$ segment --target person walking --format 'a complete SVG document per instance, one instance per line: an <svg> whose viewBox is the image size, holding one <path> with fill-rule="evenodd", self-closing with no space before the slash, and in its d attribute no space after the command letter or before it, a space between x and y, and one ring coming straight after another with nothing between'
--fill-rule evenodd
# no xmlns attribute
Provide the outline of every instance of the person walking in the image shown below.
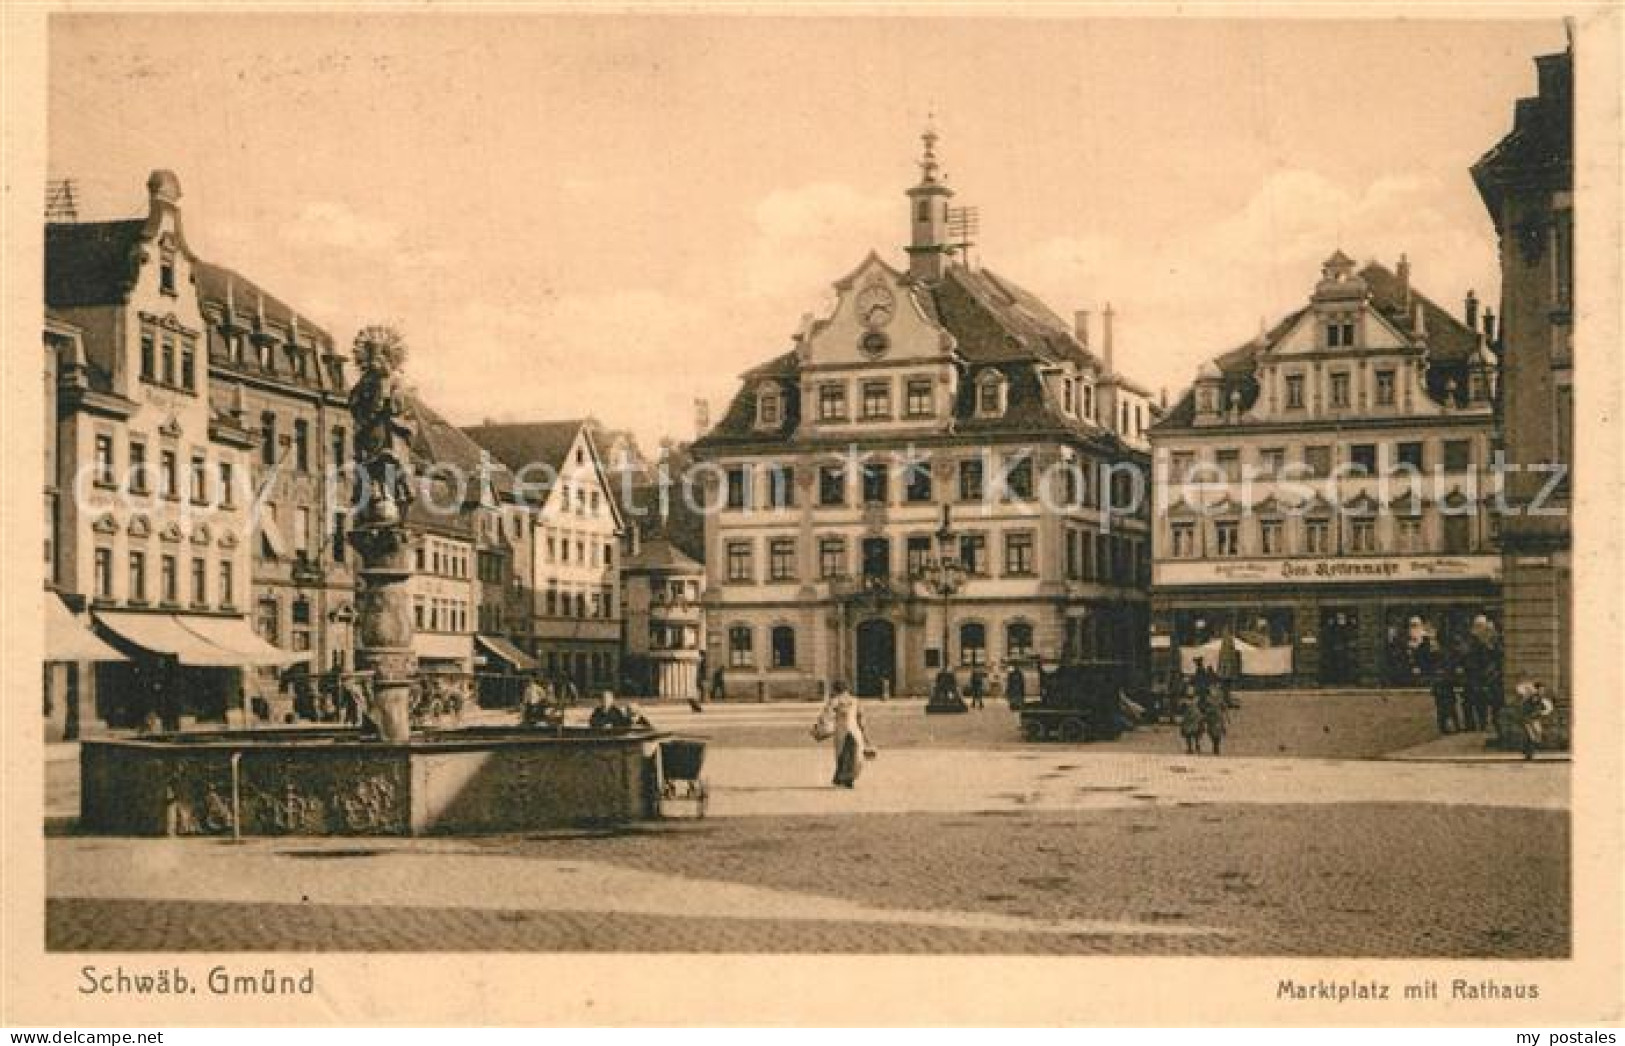
<svg viewBox="0 0 1625 1046"><path fill-rule="evenodd" d="M1210 685L1206 690L1205 696L1200 698L1198 702L1201 713L1203 730L1208 737L1214 755L1221 754L1221 745L1228 728L1228 714L1222 692Z"/></svg>
<svg viewBox="0 0 1625 1046"><path fill-rule="evenodd" d="M1005 681L1005 692L1008 700L1012 707L1020 707L1025 701L1025 680L1024 675L1019 665L1012 663L1008 670Z"/></svg>
<svg viewBox="0 0 1625 1046"><path fill-rule="evenodd" d="M859 700L853 696L845 683L838 683L822 709L819 719L820 725L828 728L833 742L836 762L832 783L835 787L853 788L861 772L864 759L873 757L874 751L868 740Z"/></svg>
<svg viewBox="0 0 1625 1046"><path fill-rule="evenodd" d="M1200 750L1199 737L1203 732L1209 737L1214 755L1219 754L1228 723L1223 696L1218 691L1216 674L1206 665L1204 657L1196 657L1192 679L1192 688L1195 698L1194 705L1200 724L1197 740L1196 751Z"/></svg>
<svg viewBox="0 0 1625 1046"><path fill-rule="evenodd" d="M1554 705L1546 693L1543 683L1535 681L1518 684L1516 690L1519 700L1519 713L1521 729L1521 749L1525 760L1533 760L1535 752L1543 741L1545 721L1553 714Z"/></svg>
<svg viewBox="0 0 1625 1046"><path fill-rule="evenodd" d="M1190 681L1190 688L1198 703L1202 702L1204 698L1211 694L1217 683L1217 677L1211 668L1206 665L1204 656L1196 656Z"/></svg>
<svg viewBox="0 0 1625 1046"><path fill-rule="evenodd" d="M1181 737L1184 741L1187 754L1199 754L1201 738L1203 731L1203 716L1196 699L1187 693L1181 693L1176 698L1175 712Z"/></svg>
<svg viewBox="0 0 1625 1046"><path fill-rule="evenodd" d="M969 682L969 695L971 699L971 707L977 709L983 709L986 686L986 676L980 667L975 667L972 671Z"/></svg>

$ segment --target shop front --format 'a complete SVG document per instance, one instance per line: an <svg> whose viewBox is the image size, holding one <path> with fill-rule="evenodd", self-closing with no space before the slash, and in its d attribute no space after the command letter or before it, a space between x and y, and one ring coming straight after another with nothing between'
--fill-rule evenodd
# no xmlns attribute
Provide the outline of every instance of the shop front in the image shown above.
<svg viewBox="0 0 1625 1046"><path fill-rule="evenodd" d="M99 718L95 712L94 666L98 664L121 663L129 659L93 634L87 619L70 611L57 594L48 591L44 595L44 705L45 741L76 741L87 728L92 728Z"/></svg>
<svg viewBox="0 0 1625 1046"><path fill-rule="evenodd" d="M1307 688L1423 686L1440 653L1462 642L1475 618L1481 615L1500 626L1500 593L1498 556L1457 556L1179 563L1158 564L1153 597L1152 645L1158 674L1167 673L1176 662L1187 675L1199 656L1212 667L1227 641L1239 652L1243 686Z"/></svg>
<svg viewBox="0 0 1625 1046"><path fill-rule="evenodd" d="M477 700L482 707L493 708L517 706L522 699L525 688L538 670L537 662L505 638L500 636L477 634L475 638L474 661L477 689Z"/></svg>
<svg viewBox="0 0 1625 1046"><path fill-rule="evenodd" d="M98 611L95 616L100 635L128 660L99 664L97 680L98 716L110 726L135 727L158 723L168 730L184 726L186 721L223 722L246 714L246 674L262 667L280 667L308 660L308 655L280 650L258 637L245 619L186 614Z"/></svg>

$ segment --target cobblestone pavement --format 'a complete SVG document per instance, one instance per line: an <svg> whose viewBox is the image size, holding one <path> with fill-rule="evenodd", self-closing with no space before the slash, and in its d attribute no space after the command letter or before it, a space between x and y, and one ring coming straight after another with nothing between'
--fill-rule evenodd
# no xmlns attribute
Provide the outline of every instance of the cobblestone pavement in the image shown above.
<svg viewBox="0 0 1625 1046"><path fill-rule="evenodd" d="M1150 726L1109 745L1026 744L1013 739L1014 719L1002 706L954 717L924 716L919 702L870 703L865 711L882 750L853 791L829 788L830 748L806 737L816 706L801 703L653 709L658 725L708 734L713 816L633 826L623 830L472 839L129 840L59 834L48 840L47 947L62 950L371 950L724 951L1557 957L1568 952L1568 763L1541 759L1530 765L1477 759L1471 740L1437 744L1425 700L1413 694L1274 695L1246 696L1230 755L1187 757L1168 726ZM62 751L47 763L47 802L61 833L77 806L77 759ZM1381 761L1398 748L1410 761Z"/></svg>
<svg viewBox="0 0 1625 1046"><path fill-rule="evenodd" d="M47 907L47 946L58 950L550 950L1081 953L1509 957L1559 957L1568 952L1568 818L1557 811L1356 803L1335 807L1267 806L992 814L771 818L666 823L635 831L473 840L258 840L239 846L213 841L56 839L48 849L53 895Z"/></svg>
<svg viewBox="0 0 1625 1046"><path fill-rule="evenodd" d="M807 745L800 750L720 748L707 754L706 774L714 783L709 815L716 817L806 814L1072 810L1174 807L1193 804L1335 804L1355 802L1462 804L1565 810L1568 805L1568 767L1565 763L1403 762L1195 756L1125 752L1106 746L1031 746L1010 750L884 750L865 769L856 789L848 791L828 787L834 761L828 745Z"/></svg>
<svg viewBox="0 0 1625 1046"><path fill-rule="evenodd" d="M1365 691L1261 691L1239 694L1242 707L1233 713L1226 753L1238 755L1351 759L1374 758L1436 739L1432 698L1419 690ZM958 715L924 715L924 701L911 699L890 701L864 700L865 720L882 747L888 750L923 748L1028 748L1020 738L1018 718L1002 700L989 699L985 708ZM698 715L682 703L647 705L645 711L660 729L707 734L719 745L754 748L805 747L819 706L817 702L747 703L711 703ZM1184 746L1171 724L1155 724L1127 733L1114 742L1064 747L1119 752L1175 753Z"/></svg>

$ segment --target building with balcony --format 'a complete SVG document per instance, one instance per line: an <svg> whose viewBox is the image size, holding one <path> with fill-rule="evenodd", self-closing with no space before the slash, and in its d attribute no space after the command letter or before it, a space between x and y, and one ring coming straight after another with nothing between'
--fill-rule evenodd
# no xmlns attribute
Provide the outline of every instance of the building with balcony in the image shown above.
<svg viewBox="0 0 1625 1046"><path fill-rule="evenodd" d="M961 226L935 155L936 134L927 131L919 184L908 190L909 264L900 270L873 252L834 284L837 300L827 317L804 320L791 350L747 372L723 419L691 447L712 476L705 526L707 664L724 672L727 695L808 696L843 681L865 695L925 692L941 667L1024 665L1068 655L1140 657L1145 645L1150 551L1142 487L1149 460L1116 426L1123 414L1097 391L1111 371L1054 312L1027 291L991 271L971 266L951 230ZM946 600L930 581L944 560L963 566L964 582Z"/></svg>
<svg viewBox="0 0 1625 1046"><path fill-rule="evenodd" d="M1414 289L1407 260L1391 270L1373 262L1359 267L1339 250L1326 261L1307 304L1249 342L1202 365L1192 387L1150 434L1156 457L1152 643L1161 664L1178 654L1185 670L1205 651L1209 665L1227 635L1242 654L1242 672L1256 680L1299 685L1371 685L1410 679L1408 657L1422 634L1449 646L1480 613L1497 620L1502 567L1496 544L1498 474L1493 470L1495 385L1494 318L1469 291L1459 320Z"/></svg>
<svg viewBox="0 0 1625 1046"><path fill-rule="evenodd" d="M1541 680L1566 697L1572 686L1572 536L1574 243L1572 50L1536 58L1539 94L1517 101L1512 130L1472 168L1472 175L1499 235L1502 296L1500 423L1506 458L1516 469L1507 475L1507 515L1499 535L1504 574L1505 652L1504 678L1509 705L1515 698L1511 689L1524 680Z"/></svg>
<svg viewBox="0 0 1625 1046"><path fill-rule="evenodd" d="M261 667L275 669L308 659L308 653L280 650L257 637L249 625L254 435L217 404L208 357L208 325L194 288L201 263L189 248L182 227L179 182L171 172L155 171L149 179L147 217L123 221L48 224L46 231L46 342L57 367L53 444L56 478L46 504L52 536L49 554L56 588L75 609L90 609L98 633L128 660L96 664L93 685L76 686L77 721L130 727L155 716L172 726L186 717L218 721L242 712Z"/></svg>
<svg viewBox="0 0 1625 1046"><path fill-rule="evenodd" d="M637 550L623 561L621 572L625 621L625 649L622 675L625 692L646 697L693 699L700 697L705 684L703 642L705 636L703 606L704 567L678 549L670 539L658 534L642 540Z"/></svg>

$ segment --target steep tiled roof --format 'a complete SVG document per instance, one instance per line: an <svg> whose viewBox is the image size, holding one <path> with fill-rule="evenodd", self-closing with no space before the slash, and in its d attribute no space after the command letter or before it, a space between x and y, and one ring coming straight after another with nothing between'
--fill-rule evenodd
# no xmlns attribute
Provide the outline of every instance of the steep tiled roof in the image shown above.
<svg viewBox="0 0 1625 1046"><path fill-rule="evenodd" d="M1510 185L1540 184L1553 187L1572 185L1573 127L1572 52L1565 52L1535 58L1541 79L1539 95L1520 99L1515 104L1513 129L1471 168L1471 174L1497 225L1503 218L1499 204L1502 191Z"/></svg>
<svg viewBox="0 0 1625 1046"><path fill-rule="evenodd" d="M1037 366L1065 362L1098 369L1099 361L1076 340L1069 325L1034 295L990 270L953 266L938 283L916 286L913 293L927 315L953 335L964 374L955 408L956 433L1066 433L1087 438L1114 439L1107 430L1066 415L1046 393ZM696 444L699 448L790 439L800 422L797 353L790 351L744 373L741 386L721 420ZM977 378L995 369L1007 380L1007 410L997 418L977 418L973 401ZM788 393L780 426L766 430L756 427L756 406L762 380L781 380Z"/></svg>
<svg viewBox="0 0 1625 1046"><path fill-rule="evenodd" d="M417 426L411 447L419 470L432 465L444 466L431 481L443 484L454 480L462 485L464 506L479 504L481 493L477 485L485 459L480 446L417 397L412 396L409 404ZM461 532L469 529L471 525L465 514L444 511L454 494L444 487L435 493L436 512L422 497L413 504L408 514L408 521L421 525L430 525ZM504 500L512 491L512 477L502 462L492 459L488 465L493 496Z"/></svg>
<svg viewBox="0 0 1625 1046"><path fill-rule="evenodd" d="M653 483L635 484L623 493L617 483L615 497L623 518L631 526L636 526L647 542L665 537L683 554L697 561L705 559L704 536L704 516L684 495L681 485L681 472L674 472L673 480L677 485L668 494L666 518L663 523L660 517L659 488Z"/></svg>
<svg viewBox="0 0 1625 1046"><path fill-rule="evenodd" d="M326 351L332 351L332 337L323 329L248 278L227 267L196 259L194 263L194 275L200 302L224 309L229 289L236 314L245 322L256 316L262 302L267 321L286 332L297 314L302 343L313 340Z"/></svg>
<svg viewBox="0 0 1625 1046"><path fill-rule="evenodd" d="M486 449L495 458L517 474L533 464L545 465L555 473L560 470L580 431L586 423L584 419L562 421L492 424L465 427L462 432L477 445Z"/></svg>
<svg viewBox="0 0 1625 1046"><path fill-rule="evenodd" d="M1458 396L1466 394L1465 365L1478 347L1478 334L1465 326L1460 320L1411 287L1409 295L1411 303L1420 305L1424 314L1429 366L1427 377L1429 391L1435 398L1443 400L1448 382L1455 381ZM1262 341L1255 339L1213 358L1223 377L1220 400L1228 402L1232 392L1240 392L1242 410L1250 408L1260 391L1253 374L1257 355L1280 340L1309 308L1305 306L1289 314L1267 331ZM1410 331L1413 321L1406 306L1406 286L1394 272L1372 261L1358 272L1370 291L1370 304L1400 331ZM1195 419L1194 389L1187 388L1181 398L1151 430L1164 431L1189 427Z"/></svg>
<svg viewBox="0 0 1625 1046"><path fill-rule="evenodd" d="M1094 363L1094 358L1076 341L1069 326L1033 294L989 270L955 266L947 270L943 280L929 287L929 297L934 303L941 322L956 338L960 353L975 364L1030 359L1058 362Z"/></svg>
<svg viewBox="0 0 1625 1046"><path fill-rule="evenodd" d="M135 254L146 225L145 219L119 221L47 224L45 240L45 300L50 306L69 307L122 304L136 272Z"/></svg>
<svg viewBox="0 0 1625 1046"><path fill-rule="evenodd" d="M656 535L644 540L638 552L624 561L623 569L627 571L655 571L699 573L703 572L703 566L693 558L685 554L666 536Z"/></svg>

